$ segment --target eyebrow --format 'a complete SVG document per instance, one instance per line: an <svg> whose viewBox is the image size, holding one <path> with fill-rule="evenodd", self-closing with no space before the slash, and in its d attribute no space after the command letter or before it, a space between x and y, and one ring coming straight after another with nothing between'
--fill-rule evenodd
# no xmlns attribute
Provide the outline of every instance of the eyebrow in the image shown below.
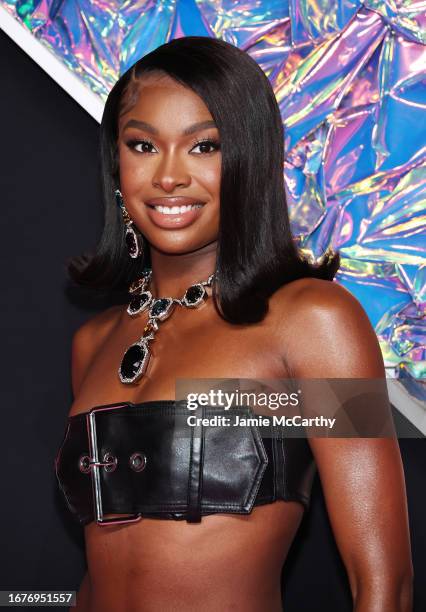
<svg viewBox="0 0 426 612"><path fill-rule="evenodd" d="M133 127L141 129L154 135L158 135L159 131L153 126L147 122L133 119L131 119L123 126L123 131L129 127ZM215 121L211 120L208 120L196 123L184 129L182 133L183 136L190 135L202 129L205 129L211 127L216 127Z"/></svg>

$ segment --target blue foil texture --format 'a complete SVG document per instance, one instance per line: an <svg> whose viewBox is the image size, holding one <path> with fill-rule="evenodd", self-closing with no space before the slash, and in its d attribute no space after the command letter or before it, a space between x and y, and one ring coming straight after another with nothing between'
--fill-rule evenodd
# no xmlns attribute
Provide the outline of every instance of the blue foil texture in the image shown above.
<svg viewBox="0 0 426 612"><path fill-rule="evenodd" d="M272 83L281 111L285 132L286 159L284 172L293 232L301 249L315 260L327 249L340 250L342 265L336 279L356 296L367 312L378 336L386 366L393 377L398 377L412 396L426 399L426 326L425 313L426 295L425 236L426 146L425 77L426 59L426 15L423 2L414 0L271 0L267 1L201 0L127 1L99 0L0 0L1 4L104 101L118 77L139 58L166 41L189 34L221 38L247 51L261 66Z"/></svg>

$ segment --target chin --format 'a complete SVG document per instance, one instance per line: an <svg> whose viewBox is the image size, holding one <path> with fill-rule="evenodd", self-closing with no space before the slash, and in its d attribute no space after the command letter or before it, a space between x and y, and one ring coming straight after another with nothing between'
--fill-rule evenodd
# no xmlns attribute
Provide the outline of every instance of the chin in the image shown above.
<svg viewBox="0 0 426 612"><path fill-rule="evenodd" d="M180 240L149 241L152 248L166 255L182 255L191 253L202 249L215 240L216 239L207 239L204 241L200 242L200 238L198 235L196 240L190 240L186 239Z"/></svg>

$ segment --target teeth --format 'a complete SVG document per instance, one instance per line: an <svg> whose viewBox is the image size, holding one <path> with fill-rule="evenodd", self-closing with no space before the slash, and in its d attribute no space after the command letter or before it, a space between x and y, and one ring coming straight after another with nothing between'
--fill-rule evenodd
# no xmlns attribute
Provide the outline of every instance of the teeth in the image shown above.
<svg viewBox="0 0 426 612"><path fill-rule="evenodd" d="M156 211L157 211L163 214L168 214L173 215L178 214L182 214L194 209L202 207L202 204L193 204L195 205L175 206L171 207L163 206L159 205L154 207Z"/></svg>

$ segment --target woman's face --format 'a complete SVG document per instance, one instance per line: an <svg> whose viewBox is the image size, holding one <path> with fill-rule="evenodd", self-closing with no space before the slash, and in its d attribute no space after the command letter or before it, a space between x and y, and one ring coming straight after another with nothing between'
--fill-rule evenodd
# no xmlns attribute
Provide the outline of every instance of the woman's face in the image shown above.
<svg viewBox="0 0 426 612"><path fill-rule="evenodd" d="M118 143L120 174L120 187L126 207L134 223L144 235L153 248L168 254L179 254L199 250L217 240L219 221L221 158L219 132L208 109L202 99L167 75L150 74L141 78L136 104L129 108L125 105L119 120L119 132Z"/></svg>

